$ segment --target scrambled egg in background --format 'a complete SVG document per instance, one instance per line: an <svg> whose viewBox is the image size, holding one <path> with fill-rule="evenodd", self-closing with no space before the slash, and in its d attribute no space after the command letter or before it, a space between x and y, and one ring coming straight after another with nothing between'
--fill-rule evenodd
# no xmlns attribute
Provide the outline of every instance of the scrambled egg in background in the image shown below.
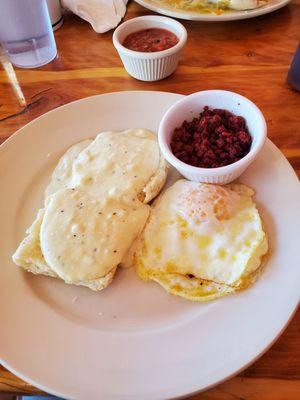
<svg viewBox="0 0 300 400"><path fill-rule="evenodd" d="M163 3L169 6L189 11L204 12L213 12L218 13L219 10L220 14L222 11L230 9L235 10L247 10L254 9L261 6L266 4L269 0L154 0L158 3Z"/></svg>

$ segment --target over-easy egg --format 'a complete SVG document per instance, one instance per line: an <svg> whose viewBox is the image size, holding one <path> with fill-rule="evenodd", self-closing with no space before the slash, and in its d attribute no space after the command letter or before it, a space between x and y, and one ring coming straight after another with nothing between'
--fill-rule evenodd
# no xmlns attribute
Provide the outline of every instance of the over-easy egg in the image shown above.
<svg viewBox="0 0 300 400"><path fill-rule="evenodd" d="M266 235L262 227L262 222L252 197L254 193L250 188L239 184L224 186L197 183L184 180L179 180L159 197L152 209L150 217L142 234L134 258L134 263L140 277L146 280L155 280L168 291L186 298L199 301L213 299L231 293L248 286L255 280L260 270L262 256L267 252L268 247Z"/></svg>

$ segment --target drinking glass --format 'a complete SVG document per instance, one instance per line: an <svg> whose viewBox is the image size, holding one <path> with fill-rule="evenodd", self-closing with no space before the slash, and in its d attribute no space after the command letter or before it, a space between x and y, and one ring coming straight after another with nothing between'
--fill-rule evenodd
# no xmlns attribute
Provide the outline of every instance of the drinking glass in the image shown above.
<svg viewBox="0 0 300 400"><path fill-rule="evenodd" d="M55 58L57 51L56 46L48 10L46 0L1 0L0 23L0 41L9 59L15 66L23 68L32 68L39 67L48 63Z"/></svg>

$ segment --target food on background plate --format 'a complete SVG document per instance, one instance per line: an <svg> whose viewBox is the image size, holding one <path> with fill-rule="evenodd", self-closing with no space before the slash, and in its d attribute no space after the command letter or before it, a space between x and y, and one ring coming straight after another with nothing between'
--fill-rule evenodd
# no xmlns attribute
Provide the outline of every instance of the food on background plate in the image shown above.
<svg viewBox="0 0 300 400"><path fill-rule="evenodd" d="M185 120L181 126L174 130L170 144L173 154L180 160L185 163L196 167L207 168L215 168L225 166L233 163L239 160L249 153L251 147L252 139L250 135L244 117L237 116L226 110L222 109L210 109L207 105L198 117L189 122Z"/></svg>
<svg viewBox="0 0 300 400"><path fill-rule="evenodd" d="M142 229L149 215L150 207L147 203L158 194L166 179L166 164L159 150L156 135L149 131L141 129L119 132L105 132L98 135L95 140L81 142L71 147L61 159L53 173L51 181L45 192L45 207L39 211L33 224L27 231L27 235L13 255L13 259L16 264L35 274L42 274L61 278L67 283L86 286L94 290L101 290L110 283L117 267Z"/></svg>
<svg viewBox="0 0 300 400"><path fill-rule="evenodd" d="M268 3L269 0L155 0L156 3L161 3L166 4L175 8L181 9L189 11L206 12L210 12L221 13L229 9L234 10L238 10L240 11L254 9L262 6Z"/></svg>
<svg viewBox="0 0 300 400"><path fill-rule="evenodd" d="M134 257L134 265L139 276L146 281L151 280L155 281L165 288L168 292L195 301L203 301L212 300L235 292L251 285L257 278L261 270L262 257L267 253L268 246L267 238L262 226L262 222L252 197L254 193L252 189L241 184L234 184L223 186L193 182L185 180L179 180L156 199L149 218L139 240Z"/></svg>
<svg viewBox="0 0 300 400"><path fill-rule="evenodd" d="M228 8L235 10L248 10L257 8L262 6L263 5L267 4L269 0L227 0L224 2L229 2ZM211 0L209 1L213 1L218 4L218 0Z"/></svg>
<svg viewBox="0 0 300 400"><path fill-rule="evenodd" d="M179 40L177 36L172 32L168 30L159 28L149 28L147 29L141 30L132 33L127 36L123 42L123 46L131 50L139 52L153 52L162 51L170 48L176 45Z"/></svg>

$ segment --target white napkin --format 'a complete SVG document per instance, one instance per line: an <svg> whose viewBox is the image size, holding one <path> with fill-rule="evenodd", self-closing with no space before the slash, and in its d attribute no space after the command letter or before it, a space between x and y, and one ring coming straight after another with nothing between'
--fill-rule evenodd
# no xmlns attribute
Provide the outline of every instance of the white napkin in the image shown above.
<svg viewBox="0 0 300 400"><path fill-rule="evenodd" d="M126 10L126 5L129 0L61 0L62 6L70 10L74 13L90 23L95 31L99 33L105 32L117 26L125 14Z"/></svg>

